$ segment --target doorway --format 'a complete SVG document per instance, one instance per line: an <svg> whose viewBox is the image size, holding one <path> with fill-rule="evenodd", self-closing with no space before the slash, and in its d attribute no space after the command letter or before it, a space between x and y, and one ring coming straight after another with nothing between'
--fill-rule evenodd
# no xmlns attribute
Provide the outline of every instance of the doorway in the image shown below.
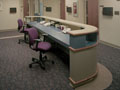
<svg viewBox="0 0 120 90"><path fill-rule="evenodd" d="M86 23L90 25L92 25L98 27L98 12L99 14L98 10L99 12L98 7L98 0L91 0L93 1L89 0L86 0Z"/></svg>

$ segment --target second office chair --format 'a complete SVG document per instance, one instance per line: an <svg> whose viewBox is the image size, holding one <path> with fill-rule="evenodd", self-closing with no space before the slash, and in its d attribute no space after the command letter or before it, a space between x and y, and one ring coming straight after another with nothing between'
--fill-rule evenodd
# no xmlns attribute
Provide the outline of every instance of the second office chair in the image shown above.
<svg viewBox="0 0 120 90"><path fill-rule="evenodd" d="M26 37L29 29L24 27L26 26L24 24L23 26L23 21L20 19L18 19L17 23L18 21L18 30L20 33L24 33L24 39L19 39L19 42L18 42L20 45L20 42L25 42L26 43L27 42L27 38Z"/></svg>

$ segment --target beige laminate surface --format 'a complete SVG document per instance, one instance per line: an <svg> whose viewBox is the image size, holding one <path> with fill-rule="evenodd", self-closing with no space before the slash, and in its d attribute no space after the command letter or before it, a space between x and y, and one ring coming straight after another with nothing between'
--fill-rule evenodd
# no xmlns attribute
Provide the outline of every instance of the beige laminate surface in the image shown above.
<svg viewBox="0 0 120 90"><path fill-rule="evenodd" d="M98 62L99 71L98 75L95 80L89 83L79 87L75 88L75 90L103 90L110 86L112 82L112 75L110 71L103 65L99 63Z"/></svg>
<svg viewBox="0 0 120 90"><path fill-rule="evenodd" d="M90 25L79 23L66 20L59 19L45 16L26 16L26 18L39 18L37 17L43 18L49 20L51 20L56 21L61 23L70 25L78 27L83 28L81 31L81 29L69 31L68 33L72 35L80 35L87 34L91 33L98 32L98 29L95 27Z"/></svg>

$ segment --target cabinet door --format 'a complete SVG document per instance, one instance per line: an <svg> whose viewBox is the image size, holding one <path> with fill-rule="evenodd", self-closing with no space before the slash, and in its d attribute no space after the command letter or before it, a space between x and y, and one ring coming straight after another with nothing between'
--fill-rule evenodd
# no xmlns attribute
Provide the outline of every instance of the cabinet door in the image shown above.
<svg viewBox="0 0 120 90"><path fill-rule="evenodd" d="M98 0L89 0L87 1L88 5L87 9L89 10L87 10L88 16L87 14L88 18L87 16L88 20L87 18L88 22L87 20L88 24L98 27L98 10L99 12L98 7Z"/></svg>
<svg viewBox="0 0 120 90"><path fill-rule="evenodd" d="M28 0L24 0L24 17L29 15L29 7Z"/></svg>
<svg viewBox="0 0 120 90"><path fill-rule="evenodd" d="M65 15L65 0L60 0L60 17L61 19L65 19L66 18Z"/></svg>

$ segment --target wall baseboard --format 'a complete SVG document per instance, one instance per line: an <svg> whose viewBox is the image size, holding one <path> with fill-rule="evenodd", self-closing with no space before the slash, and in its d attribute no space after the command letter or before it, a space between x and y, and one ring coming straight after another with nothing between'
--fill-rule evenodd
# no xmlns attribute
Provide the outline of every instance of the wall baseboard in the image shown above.
<svg viewBox="0 0 120 90"><path fill-rule="evenodd" d="M120 46L109 43L101 40L98 41L101 43L107 45L114 48L120 49Z"/></svg>
<svg viewBox="0 0 120 90"><path fill-rule="evenodd" d="M5 30L0 30L0 32L12 31L16 31L18 29L9 29Z"/></svg>

